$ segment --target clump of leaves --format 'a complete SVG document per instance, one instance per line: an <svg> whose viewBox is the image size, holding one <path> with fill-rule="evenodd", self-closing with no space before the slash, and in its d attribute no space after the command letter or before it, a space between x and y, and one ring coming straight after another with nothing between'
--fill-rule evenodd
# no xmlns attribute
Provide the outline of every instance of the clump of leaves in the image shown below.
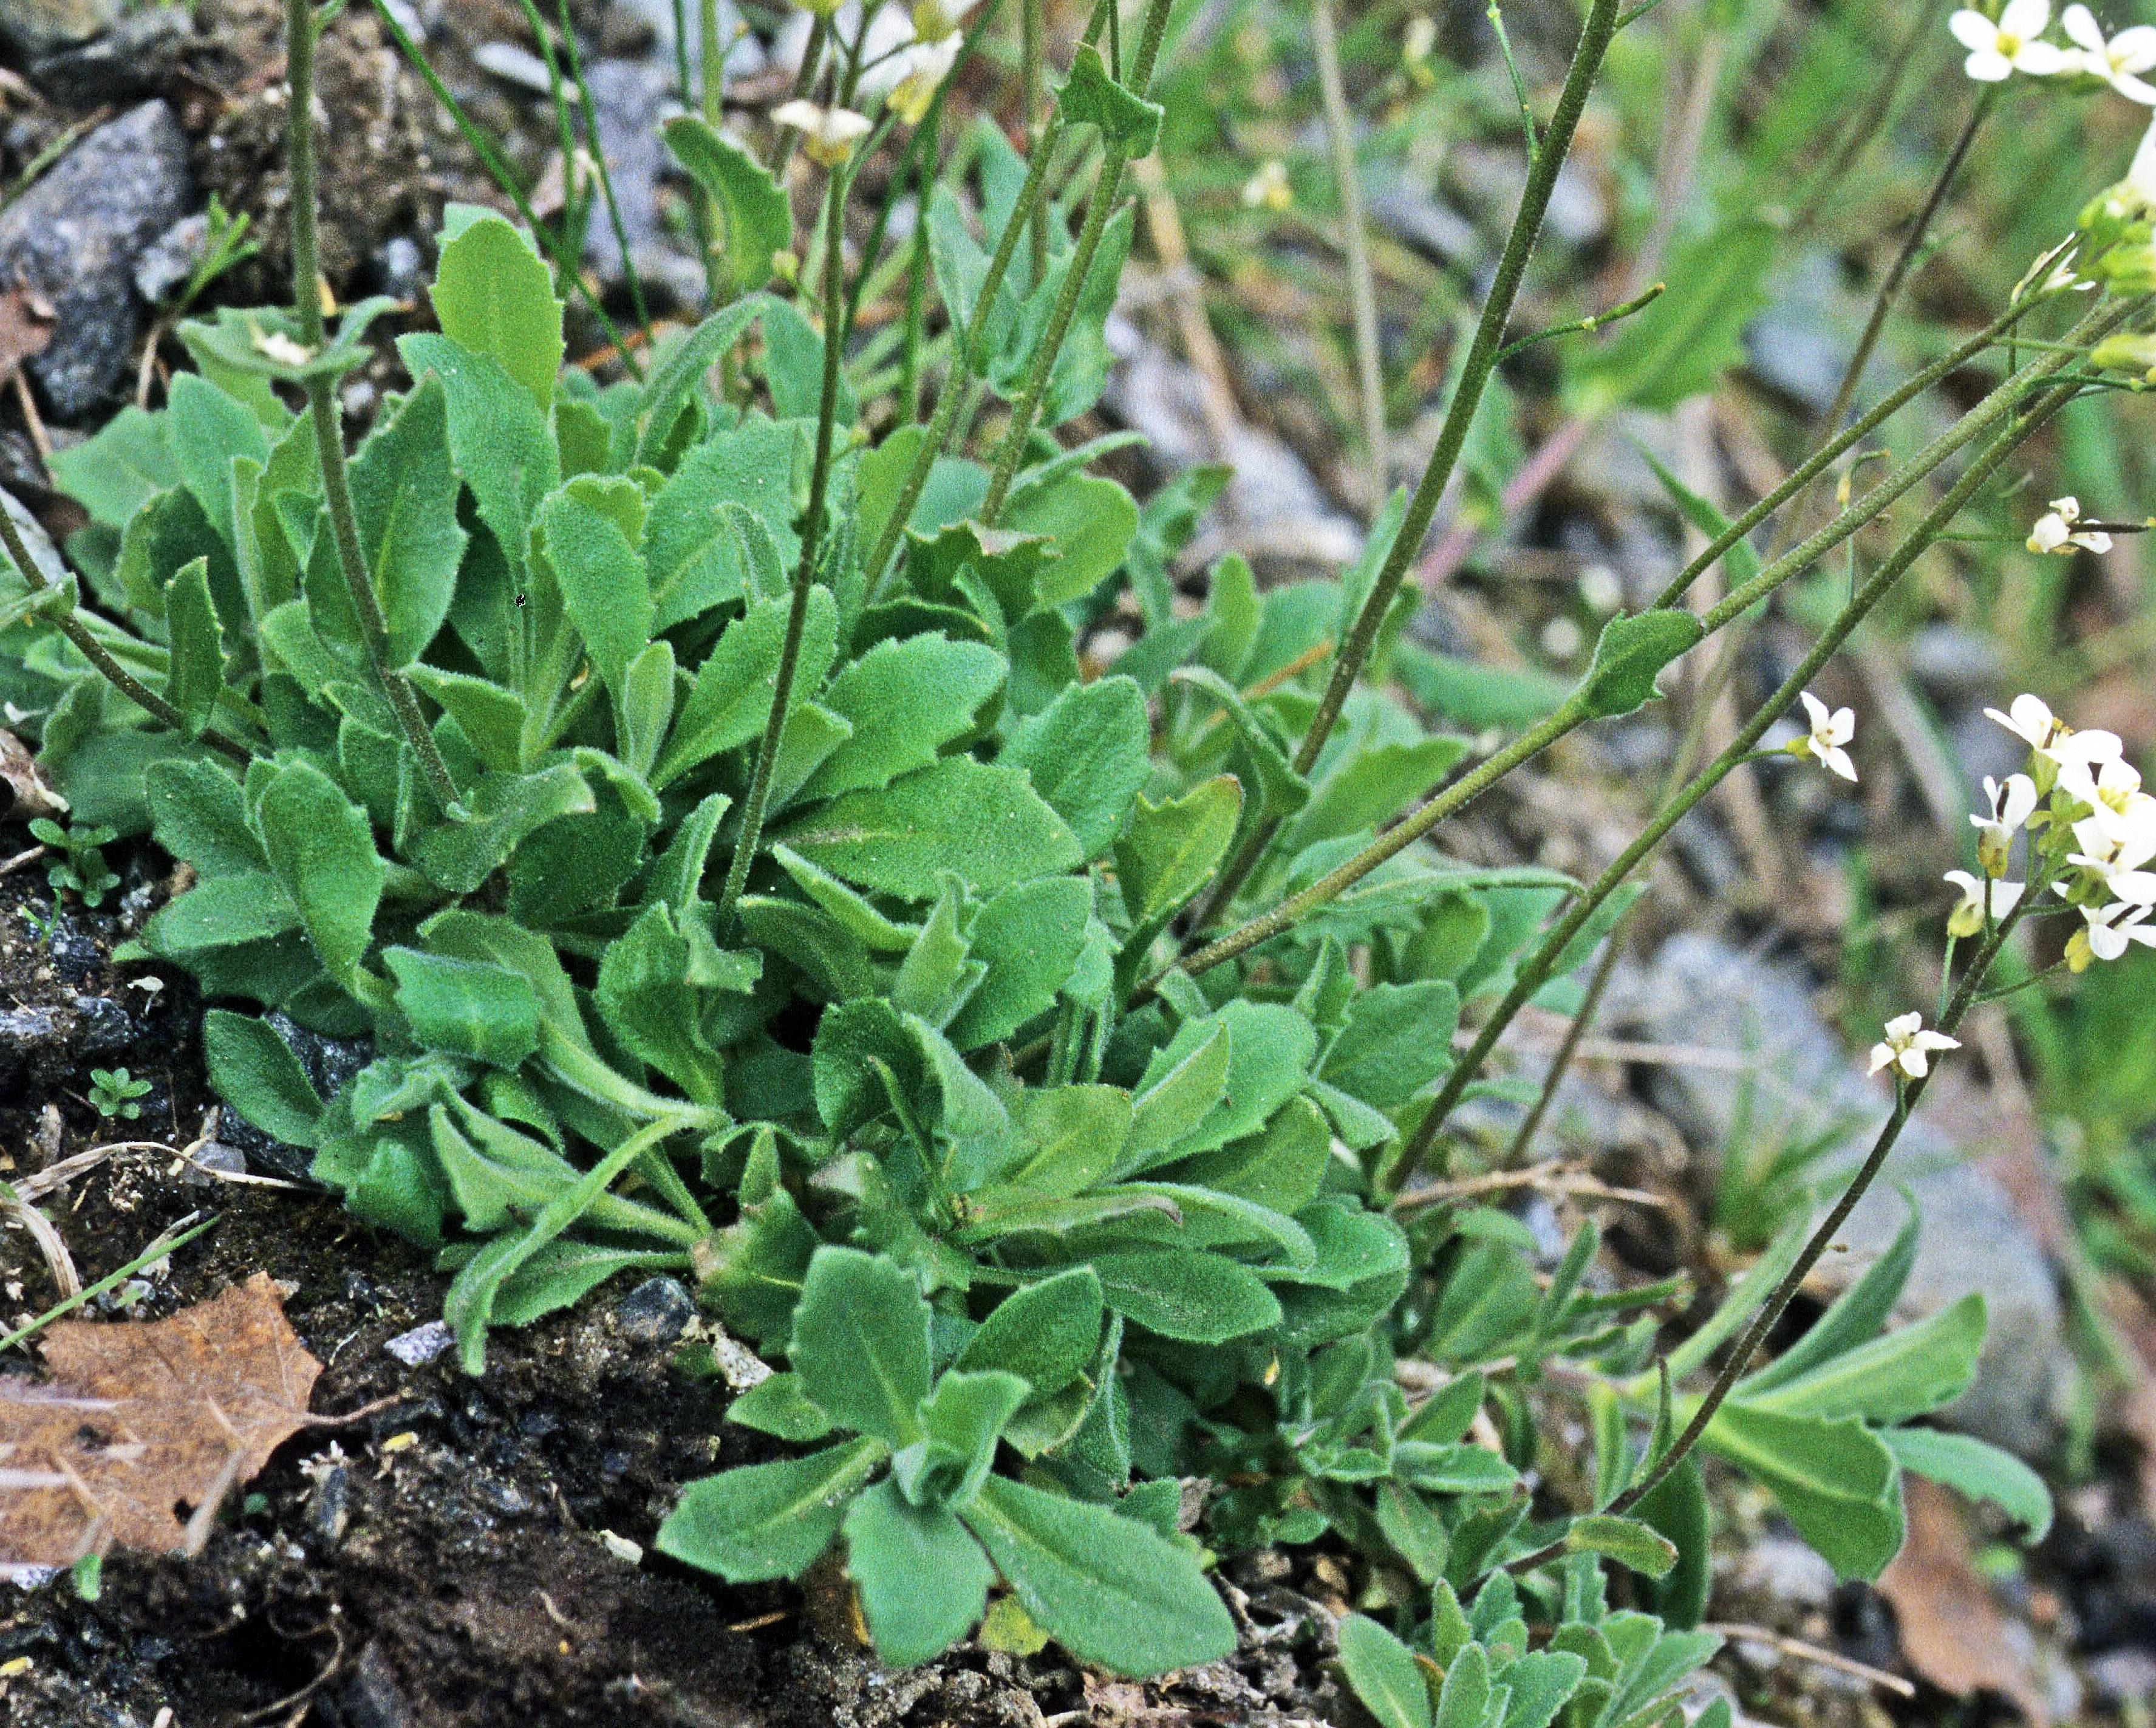
<svg viewBox="0 0 2156 1728"><path fill-rule="evenodd" d="M49 817L38 817L28 824L33 837L59 855L47 864L48 880L56 892L73 893L87 907L96 908L110 891L119 885L120 877L110 869L100 849L117 837L114 828L100 825L65 826Z"/></svg>
<svg viewBox="0 0 2156 1728"><path fill-rule="evenodd" d="M140 1118L141 1108L139 1100L152 1090L151 1081L132 1077L127 1067L111 1069L94 1068L90 1071L91 1084L90 1103L100 1118L132 1120Z"/></svg>

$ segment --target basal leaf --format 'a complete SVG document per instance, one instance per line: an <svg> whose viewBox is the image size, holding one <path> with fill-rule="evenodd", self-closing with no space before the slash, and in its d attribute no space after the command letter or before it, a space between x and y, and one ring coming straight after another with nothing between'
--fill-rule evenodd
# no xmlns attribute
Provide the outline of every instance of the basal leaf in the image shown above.
<svg viewBox="0 0 2156 1728"><path fill-rule="evenodd" d="M1206 780L1182 796L1156 805L1140 795L1123 837L1114 846L1118 880L1124 903L1134 922L1142 927L1161 921L1194 896L1213 877L1232 841L1242 801L1241 787L1231 774Z"/></svg>
<svg viewBox="0 0 2156 1728"><path fill-rule="evenodd" d="M945 745L974 731L978 717L1001 687L1007 670L1001 656L979 643L952 641L938 632L880 643L838 671L819 700L852 725L852 733L801 787L803 797L826 797L862 788L880 788L898 776L934 762Z"/></svg>
<svg viewBox="0 0 2156 1728"><path fill-rule="evenodd" d="M204 1059L213 1088L249 1123L287 1144L311 1147L316 1144L323 1103L291 1049L265 1021L221 1010L210 1010L203 1016Z"/></svg>
<svg viewBox="0 0 2156 1728"><path fill-rule="evenodd" d="M488 213L471 221L442 246L431 298L442 332L469 350L493 356L542 409L551 406L565 352L562 302L554 294L550 272L528 239L503 219Z"/></svg>
<svg viewBox="0 0 2156 1728"><path fill-rule="evenodd" d="M737 1582L796 1576L824 1554L839 1530L849 1504L888 1454L880 1442L865 1437L798 1458L730 1470L690 1484L654 1540L660 1553Z"/></svg>
<svg viewBox="0 0 2156 1728"><path fill-rule="evenodd" d="M1407 1646L1378 1623L1359 1614L1350 1614L1341 1620L1337 1634L1342 1668L1358 1699L1382 1728L1432 1728L1431 1701L1422 1665Z"/></svg>
<svg viewBox="0 0 2156 1728"><path fill-rule="evenodd" d="M854 1499L844 1515L848 1571L856 1587L862 1615L880 1660L901 1667L931 1659L973 1628L983 1613L994 1570L978 1543L948 1509L912 1505L888 1479Z"/></svg>
<svg viewBox="0 0 2156 1728"><path fill-rule="evenodd" d="M1161 1336L1194 1344L1218 1344L1279 1324L1281 1304L1258 1275L1236 1262L1202 1252L1170 1248L1099 1255L1091 1263L1109 1307Z"/></svg>
<svg viewBox="0 0 2156 1728"><path fill-rule="evenodd" d="M1148 755L1149 727L1143 693L1128 677L1111 676L1066 687L1050 706L1026 722L1014 733L1000 759L1026 772L1035 789L1072 830L1088 860L1100 855L1115 838L1152 769Z"/></svg>
<svg viewBox="0 0 2156 1728"><path fill-rule="evenodd" d="M425 1047L511 1069L519 1066L538 1048L539 1009L536 993L526 976L501 965L456 959L408 948L390 948L382 959L398 981L396 1002Z"/></svg>
<svg viewBox="0 0 2156 1728"><path fill-rule="evenodd" d="M389 661L400 666L418 657L438 633L449 610L466 537L456 518L457 476L452 464L444 385L428 376L386 422L370 434L350 465L350 488L363 555L388 627Z"/></svg>
<svg viewBox="0 0 2156 1728"><path fill-rule="evenodd" d="M855 1249L826 1246L815 1252L795 1314L789 1358L808 1399L843 1425L880 1438L894 1448L907 1446L921 1437L919 1407L930 1391L929 1309L912 1274L892 1261Z"/></svg>
<svg viewBox="0 0 2156 1728"><path fill-rule="evenodd" d="M300 915L302 926L326 970L348 990L354 988L372 934L374 915L386 875L367 819L329 776L308 763L295 761L277 767L261 796L257 812L258 833L272 872Z"/></svg>

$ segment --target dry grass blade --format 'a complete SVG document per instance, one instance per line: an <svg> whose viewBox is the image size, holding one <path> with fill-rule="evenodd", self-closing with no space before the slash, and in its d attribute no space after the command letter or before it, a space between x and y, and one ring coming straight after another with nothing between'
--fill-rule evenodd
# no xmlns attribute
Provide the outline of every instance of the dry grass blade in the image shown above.
<svg viewBox="0 0 2156 1728"><path fill-rule="evenodd" d="M137 1324L59 1323L44 1336L44 1381L33 1385L0 1384L0 1565L62 1566L116 1544L156 1551L198 1552L225 1494L259 1472L279 1443L316 1421L306 1407L321 1368L285 1319L275 1284L262 1274L162 1321Z"/></svg>

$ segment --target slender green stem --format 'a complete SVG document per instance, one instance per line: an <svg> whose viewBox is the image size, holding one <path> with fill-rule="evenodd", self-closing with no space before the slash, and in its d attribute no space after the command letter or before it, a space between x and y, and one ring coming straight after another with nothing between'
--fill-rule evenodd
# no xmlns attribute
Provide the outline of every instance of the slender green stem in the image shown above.
<svg viewBox="0 0 2156 1728"><path fill-rule="evenodd" d="M64 597L54 604L54 624L105 679L130 700L172 730L185 733L187 723L177 708L124 668L77 615L72 604ZM56 591L40 569L8 510L0 506L0 541L12 563L28 588L39 592ZM214 728L205 728L200 741L243 766L254 759L253 753L245 746Z"/></svg>
<svg viewBox="0 0 2156 1728"><path fill-rule="evenodd" d="M2037 424L2062 406L2071 390L2056 389L2034 409L2002 430L1837 615L1782 686L1739 730L1728 746L1664 807L1553 926L1533 955L1519 968L1514 983L1449 1073L1396 1163L1399 1179L1404 1183L1430 1152L1451 1111L1520 1009L1548 982L1558 959L1605 901L1656 849L1677 821L1738 766L1862 620Z"/></svg>
<svg viewBox="0 0 2156 1728"><path fill-rule="evenodd" d="M823 366L816 443L800 560L793 579L788 618L773 685L771 709L759 748L739 835L716 912L715 928L726 933L757 849L777 754L783 739L816 568L831 461L838 388L843 352L843 217L850 172L843 167L832 171L826 188L823 302L826 311Z"/></svg>
<svg viewBox="0 0 2156 1728"><path fill-rule="evenodd" d="M377 14L403 54L445 111L504 195L509 198L552 260L562 285L583 301L634 378L643 379L643 368L612 318L584 282L576 263L557 234L539 220L521 187L495 146L475 124L384 0L371 0ZM288 19L294 15L293 0L287 0Z"/></svg>
<svg viewBox="0 0 2156 1728"><path fill-rule="evenodd" d="M897 396L903 424L916 421L930 259L927 213L934 184L937 142L942 126L941 90L916 141L916 219L908 249Z"/></svg>
<svg viewBox="0 0 2156 1728"><path fill-rule="evenodd" d="M1416 556L1465 446L1473 419L1500 356L1503 333L1592 84L1615 31L1617 0L1593 0L1547 133L1530 166L1527 180L1433 451L1407 506L1402 525L1334 661L1329 682L1293 761L1297 772L1307 774L1322 750L1373 650L1379 629ZM1200 929L1229 903L1269 849L1280 825L1276 818L1257 825L1224 869L1193 926Z"/></svg>
<svg viewBox="0 0 2156 1728"><path fill-rule="evenodd" d="M1678 573L1650 604L1656 609L1676 605L1697 579L1776 511L1801 492L1833 462L1918 395L1978 357L2030 309L2034 301L2025 300L1938 361L1911 378L1843 431L1831 436L1779 484L1731 522Z"/></svg>
<svg viewBox="0 0 2156 1728"><path fill-rule="evenodd" d="M1731 1351L1715 1381L1675 1441L1635 1484L1604 1509L1604 1515L1622 1516L1650 1495L1699 1443L1718 1412L1798 1292L1881 1171L1928 1083L1930 1072L1915 1078L1897 1077L1896 1103L1865 1160L1836 1203L1815 1229L1799 1253ZM1978 1000L1982 981L2016 927L2019 907L1987 939L1939 1022L1938 1030L1951 1036ZM1561 1556L1567 1550L1562 1540L1506 1563L1507 1571L1523 1573Z"/></svg>
<svg viewBox="0 0 2156 1728"><path fill-rule="evenodd" d="M1532 347L1557 337L1576 333L1591 333L1610 326L1645 309L1666 291L1667 284L1658 280L1638 295L1604 312L1587 315L1545 329L1512 342L1501 350L1496 358L1500 364Z"/></svg>
<svg viewBox="0 0 2156 1728"><path fill-rule="evenodd" d="M1431 799L1423 808L1386 832L1371 846L1306 888L1149 980L1132 999L1133 1005L1154 993L1162 978L1178 967L1193 976L1240 954L1291 928L1305 913L1331 901L1465 805L1507 774L1588 718L1584 704L1575 696L1512 743Z"/></svg>
<svg viewBox="0 0 2156 1728"><path fill-rule="evenodd" d="M1045 124L1045 92L1042 72L1044 24L1043 0L1021 0L1019 13L1021 104L1024 141L1029 154L1040 128ZM1028 231L1032 279L1036 284L1045 276L1048 256L1048 211L1045 203L1036 203Z"/></svg>
<svg viewBox="0 0 2156 1728"><path fill-rule="evenodd" d="M528 27L535 38L547 76L550 100L556 118L557 144L562 157L563 180L562 227L567 233L577 212L575 159L577 147L574 120L551 34L534 0L519 0ZM585 239L584 223L575 223L576 232L569 244L580 254Z"/></svg>
<svg viewBox="0 0 2156 1728"><path fill-rule="evenodd" d="M445 811L459 807L459 794L407 678L389 661L388 629L368 572L351 495L334 382L326 375L315 375L305 383L338 562L371 665L436 800ZM314 51L317 28L310 0L287 0L287 48L289 97L288 170L290 188L292 267L295 314L305 345L318 352L326 339L319 284L316 188L312 114Z"/></svg>
<svg viewBox="0 0 2156 1728"><path fill-rule="evenodd" d="M995 527L1029 440L1056 361L1117 198L1130 150L1122 140L1109 141L1090 196L1086 216L1041 339L1032 356L1027 376L998 450L979 519L985 526ZM1168 18L1168 0L1148 0L1139 44L1127 86L1141 96L1147 91Z"/></svg>
<svg viewBox="0 0 2156 1728"><path fill-rule="evenodd" d="M176 1227L156 1237L141 1254L109 1274L64 1299L35 1318L0 1338L0 1352L14 1347L59 1319L100 1297L143 1268L197 1238L218 1223L220 1215L213 1213L186 1228Z"/></svg>
<svg viewBox="0 0 2156 1728"><path fill-rule="evenodd" d="M1486 13L1494 29L1512 88L1522 128L1526 156L1531 164L1536 157L1541 147L1527 91L1506 30L1497 0L1491 0Z"/></svg>
<svg viewBox="0 0 2156 1728"><path fill-rule="evenodd" d="M584 73L567 0L559 0L562 37L572 80L578 94L589 154L594 165L638 323L647 344L652 340L652 327L641 279L634 260L625 221L613 185L598 120L595 103Z"/></svg>
<svg viewBox="0 0 2156 1728"><path fill-rule="evenodd" d="M1385 404L1374 287L1368 255L1365 215L1353 116L1348 103L1342 75L1334 0L1313 0L1312 35L1324 120L1340 204L1342 249L1347 269L1371 514L1382 510L1389 486Z"/></svg>
<svg viewBox="0 0 2156 1728"><path fill-rule="evenodd" d="M1932 187L1927 200L1878 289L1866 325L1821 423L1830 432L1839 424L1848 408L1912 267L1977 135L1998 100L1998 88L1989 85L1978 99Z"/></svg>

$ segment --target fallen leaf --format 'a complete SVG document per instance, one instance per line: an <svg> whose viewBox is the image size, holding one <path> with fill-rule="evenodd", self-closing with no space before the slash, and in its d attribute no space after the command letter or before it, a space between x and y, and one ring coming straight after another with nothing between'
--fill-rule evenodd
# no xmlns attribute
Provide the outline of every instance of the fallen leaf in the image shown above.
<svg viewBox="0 0 2156 1728"><path fill-rule="evenodd" d="M1979 1690L1994 1691L2014 1703L2033 1728L2050 1728L2051 1715L2013 1650L2008 1624L1986 1584L1977 1576L1957 1503L1948 1491L1928 1481L1904 1476L1908 1535L1905 1545L1876 1586L1896 1610L1904 1652L1918 1674L1946 1692L1964 1699Z"/></svg>
<svg viewBox="0 0 2156 1728"><path fill-rule="evenodd" d="M0 1565L63 1566L114 1545L193 1554L206 1542L218 1505L233 1488L257 1474L281 1442L316 1421L306 1407L321 1368L284 1317L275 1285L262 1274L166 1319L145 1323L59 1322L43 1334L43 1381L0 1381Z"/></svg>
<svg viewBox="0 0 2156 1728"><path fill-rule="evenodd" d="M13 797L9 814L23 819L64 815L69 808L66 800L51 788L28 748L12 733L0 729L0 784L4 784Z"/></svg>
<svg viewBox="0 0 2156 1728"><path fill-rule="evenodd" d="M52 339L54 328L52 307L21 288L0 294L0 383L7 383L23 363L43 352Z"/></svg>

